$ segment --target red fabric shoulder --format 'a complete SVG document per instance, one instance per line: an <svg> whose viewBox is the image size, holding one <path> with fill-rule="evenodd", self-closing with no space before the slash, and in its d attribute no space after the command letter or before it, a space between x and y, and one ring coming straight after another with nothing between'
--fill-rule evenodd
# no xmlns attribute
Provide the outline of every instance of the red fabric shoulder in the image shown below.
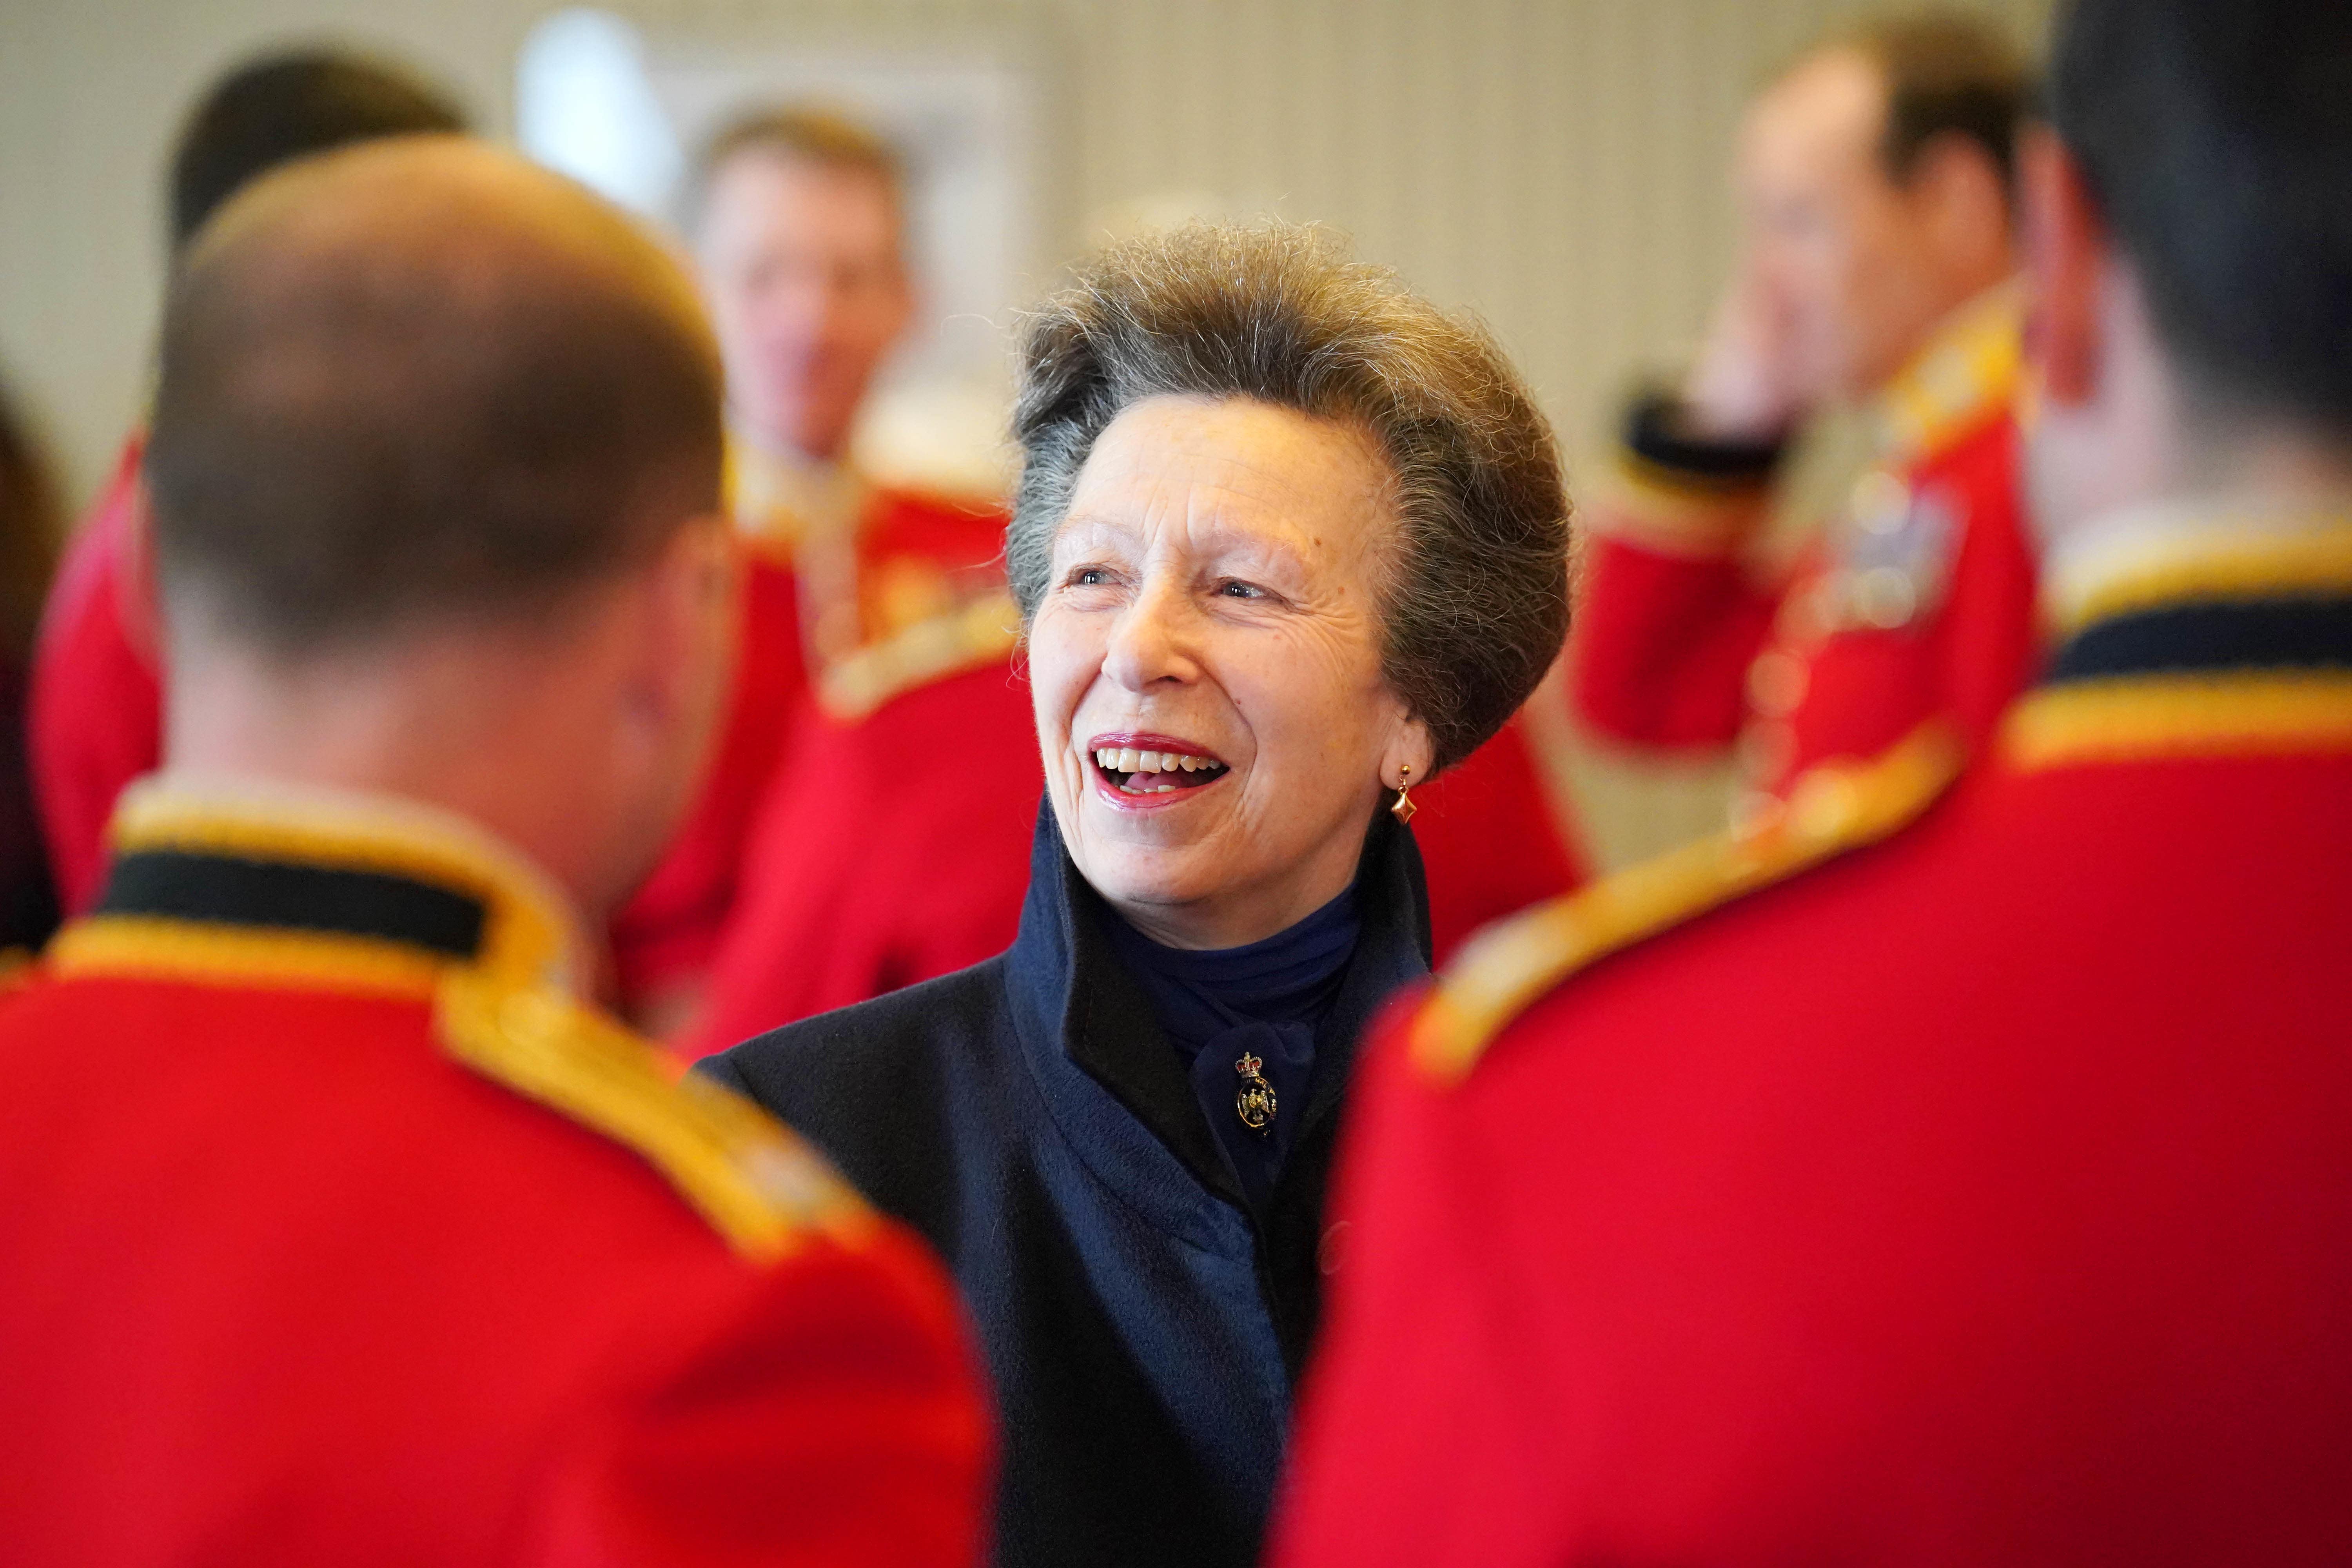
<svg viewBox="0 0 2352 1568"><path fill-rule="evenodd" d="M145 576L132 571L135 491L144 442L135 433L127 442L113 474L70 541L47 601L34 656L28 707L28 742L36 802L61 905L69 915L89 909L100 891L107 861L105 831L121 788L160 765L162 740L162 693L152 609L144 605Z"/></svg>

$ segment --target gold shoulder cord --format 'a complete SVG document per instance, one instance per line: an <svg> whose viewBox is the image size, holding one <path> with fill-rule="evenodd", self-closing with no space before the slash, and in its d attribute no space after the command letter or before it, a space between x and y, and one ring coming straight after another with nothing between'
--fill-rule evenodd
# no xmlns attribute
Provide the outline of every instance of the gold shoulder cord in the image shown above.
<svg viewBox="0 0 2352 1568"><path fill-rule="evenodd" d="M1958 777L1966 750L1957 732L1943 721L1932 721L1873 761L1823 764L1797 780L1787 803L1741 830L1717 834L1533 908L1480 933L1450 967L1410 1024L1410 1055L1425 1072L1444 1084L1464 1079L1501 1029L1563 981L1608 955L1841 854L1885 838L1916 818Z"/></svg>
<svg viewBox="0 0 2352 1568"><path fill-rule="evenodd" d="M844 1244L857 1245L873 1228L870 1211L817 1154L757 1107L723 1087L677 1070L654 1046L559 991L504 982L480 970L456 967L444 977L435 1004L438 1034L453 1058L530 1100L541 1103L638 1152L740 1252L762 1262L785 1256L813 1229Z"/></svg>

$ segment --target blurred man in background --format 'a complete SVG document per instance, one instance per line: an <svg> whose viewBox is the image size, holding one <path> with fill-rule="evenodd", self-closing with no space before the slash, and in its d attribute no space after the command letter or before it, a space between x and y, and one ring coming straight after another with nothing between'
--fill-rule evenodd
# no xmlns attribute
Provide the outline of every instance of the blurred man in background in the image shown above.
<svg viewBox="0 0 2352 1568"><path fill-rule="evenodd" d="M903 692L982 669L1007 678L1015 625L998 562L1004 517L994 498L944 497L877 483L859 473L850 452L859 414L877 374L907 335L917 304L907 258L906 181L896 153L872 132L829 112L767 109L733 121L711 139L690 181L685 217L728 372L730 505L745 553L739 666L727 731L700 800L669 858L614 924L614 939L622 993L635 1014L667 1033L694 1013L720 940L744 888L772 881L776 897L857 920L841 900L902 898L910 890L865 875L821 886L776 851L744 862L761 801L799 770L796 736L821 721L866 721ZM942 757L1004 756L1034 772L1027 730L1006 731L1001 704L932 706L927 741ZM827 838L866 847L904 828L876 814L926 807L890 795L839 802L847 814L822 826ZM1024 876L1028 816L1039 784L1016 779L1013 802L1015 876ZM961 853L927 870L948 880L965 868ZM971 962L1003 945L992 927ZM976 797L961 809L984 825Z"/></svg>
<svg viewBox="0 0 2352 1568"><path fill-rule="evenodd" d="M1930 712L1949 712L1979 742L2028 676L2035 649L2031 563L2019 522L2013 412L2019 358L2011 215L2014 127L2029 94L2024 63L1989 22L1931 16L1874 24L1821 46L1776 80L1753 105L1741 133L1736 174L1741 205L1742 258L1696 368L1676 395L1642 399L1629 414L1618 484L1585 515L1592 531L1574 641L1574 698L1582 719L1603 734L1640 746L1710 747L1738 742L1749 810L1823 758L1872 755ZM1819 411L1865 403L1875 458L1843 511L1790 578L1769 583L1756 553L1790 437Z"/></svg>
<svg viewBox="0 0 2352 1568"><path fill-rule="evenodd" d="M98 894L106 861L103 831L123 786L157 766L162 748L162 677L138 488L143 435L134 430L104 488L68 547L42 623L30 694L30 752L41 823L58 893L68 913L87 910ZM383 63L328 50L266 56L223 77L192 110L174 145L169 176L169 237L173 262L212 212L249 180L295 158L379 136L462 131L462 115L441 92Z"/></svg>
<svg viewBox="0 0 2352 1568"><path fill-rule="evenodd" d="M2053 132L2028 143L2023 186L2041 401L2029 458L2057 656L1957 787L1964 738L1940 719L1869 763L1830 763L1801 777L1783 813L1521 921L1458 968L1391 1044L1356 1129L1352 1245L1304 1436L1286 1564L1585 1563L2318 1564L2343 1562L2352 1515L2352 1024L2343 1001L2352 908L2352 9L2296 0L2078 0L2063 19L2052 72Z"/></svg>
<svg viewBox="0 0 2352 1568"><path fill-rule="evenodd" d="M147 470L170 663L168 766L118 809L106 891L0 1009L0 1530L11 1563L970 1563L980 1547L986 1419L943 1276L787 1133L744 1102L676 1076L577 991L600 918L656 858L690 790L722 688L731 553L720 515L720 369L689 280L631 220L566 181L462 138L404 138L314 159L253 185L207 226L184 257L167 310Z"/></svg>

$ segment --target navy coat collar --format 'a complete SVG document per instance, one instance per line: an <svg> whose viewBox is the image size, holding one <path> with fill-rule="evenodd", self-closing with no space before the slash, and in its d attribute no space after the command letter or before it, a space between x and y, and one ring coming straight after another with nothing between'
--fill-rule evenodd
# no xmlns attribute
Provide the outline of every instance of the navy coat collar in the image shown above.
<svg viewBox="0 0 2352 1568"><path fill-rule="evenodd" d="M1068 1142L1159 1228L1183 1237L1202 1225L1201 1192L1245 1212L1245 1200L1202 1117L1181 1056L1164 1037L1143 989L1128 973L1104 931L1105 904L1070 861L1048 801L1042 804L1034 841L1031 884L1008 966L1008 994L1022 1056ZM1421 858L1408 831L1379 811L1367 834L1358 869L1363 929L1323 1037L1308 1106L1260 1228L1281 1232L1300 1217L1318 1216L1336 1122L1360 1041L1380 1006L1401 987L1427 975L1431 952L1427 897ZM1074 1068L1087 1075L1154 1136L1160 1157L1126 1138L1091 1135L1085 1122L1099 1097L1067 1080ZM1301 1302L1297 1351L1312 1321L1312 1302Z"/></svg>

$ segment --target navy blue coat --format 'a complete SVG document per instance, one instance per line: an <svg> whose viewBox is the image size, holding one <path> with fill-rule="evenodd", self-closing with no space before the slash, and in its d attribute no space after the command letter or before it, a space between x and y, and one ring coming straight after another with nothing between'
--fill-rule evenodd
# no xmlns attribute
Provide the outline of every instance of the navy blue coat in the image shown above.
<svg viewBox="0 0 2352 1568"><path fill-rule="evenodd" d="M1048 810L1040 812L1030 889L1014 946L981 965L757 1037L703 1065L813 1139L877 1205L916 1226L948 1260L969 1302L995 1384L1004 1432L995 1560L1008 1568L1245 1565L1255 1562L1283 1458L1290 1400L1318 1321L1325 1189L1357 1039L1381 1003L1428 969L1428 921L1421 863L1410 834L1379 813L1360 864L1362 933L1320 1043L1306 1116L1264 1212L1253 1215L1213 1140L1181 1060L1103 934L1101 900L1076 872Z"/></svg>

